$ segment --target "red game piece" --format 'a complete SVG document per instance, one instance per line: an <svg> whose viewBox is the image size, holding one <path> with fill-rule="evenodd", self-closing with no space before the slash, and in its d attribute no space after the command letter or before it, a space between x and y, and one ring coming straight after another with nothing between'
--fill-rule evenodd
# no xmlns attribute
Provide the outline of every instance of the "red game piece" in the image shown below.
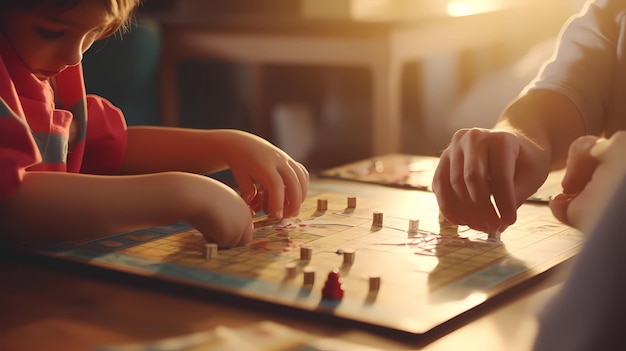
<svg viewBox="0 0 626 351"><path fill-rule="evenodd" d="M338 300L342 299L344 292L340 277L337 268L328 274L328 278L322 290L322 299Z"/></svg>

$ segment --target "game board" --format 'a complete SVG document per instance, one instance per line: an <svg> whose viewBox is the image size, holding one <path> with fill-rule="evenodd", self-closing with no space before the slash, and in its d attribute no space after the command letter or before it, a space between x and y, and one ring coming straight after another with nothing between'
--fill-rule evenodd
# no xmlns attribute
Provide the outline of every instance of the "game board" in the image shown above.
<svg viewBox="0 0 626 351"><path fill-rule="evenodd" d="M553 218L545 204L525 204L520 209L517 223L502 234L501 241L488 239L486 234L460 227L457 234L441 231L435 197L431 192L403 190L336 180L312 181L309 197L303 206L299 217L280 221L261 216L257 220L253 242L245 246L219 250L216 256L207 259L204 239L198 232L183 223L126 233L72 245L27 248L32 252L176 283L291 307L299 310L332 315L357 322L414 334L422 334L451 319L483 303L494 296L551 268L577 253L583 238L579 232L561 224ZM323 299L320 294L328 273L335 269L339 270L345 294L341 300ZM408 224L419 219L419 230L411 232ZM374 212L382 216L382 225L373 225ZM301 248L310 249L310 258L302 259ZM356 200L356 207L348 207L348 196ZM326 210L317 203L323 201Z"/></svg>
<svg viewBox="0 0 626 351"><path fill-rule="evenodd" d="M376 184L399 188L432 191L432 178L439 161L438 157L394 153L368 158L321 171L319 176L330 178L341 179ZM545 182L534 194L529 197L529 201L542 202L548 202L549 198L561 191L561 183L565 170L563 169L551 172Z"/></svg>
<svg viewBox="0 0 626 351"><path fill-rule="evenodd" d="M438 157L421 156L405 154L389 154L370 158L327 169L320 172L320 176L325 177L349 180L384 185L394 187L421 190L431 190L431 184L434 172L439 161Z"/></svg>

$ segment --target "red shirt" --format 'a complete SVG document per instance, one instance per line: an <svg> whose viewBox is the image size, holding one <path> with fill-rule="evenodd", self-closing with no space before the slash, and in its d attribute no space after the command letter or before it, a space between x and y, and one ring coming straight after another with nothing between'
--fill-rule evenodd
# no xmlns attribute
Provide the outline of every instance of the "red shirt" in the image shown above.
<svg viewBox="0 0 626 351"><path fill-rule="evenodd" d="M34 171L53 171L98 174L118 174L121 167L126 147L126 125L122 112L106 100L98 96L86 95L81 65L70 67L55 77L47 81L41 81L34 76L22 62L4 36L0 35L0 201L14 194L19 188L25 172Z"/></svg>

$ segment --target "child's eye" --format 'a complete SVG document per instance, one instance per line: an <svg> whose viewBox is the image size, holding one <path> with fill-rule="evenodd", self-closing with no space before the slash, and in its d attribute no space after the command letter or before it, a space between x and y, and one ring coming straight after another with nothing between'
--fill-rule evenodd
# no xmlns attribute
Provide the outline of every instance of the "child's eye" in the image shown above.
<svg viewBox="0 0 626 351"><path fill-rule="evenodd" d="M36 32L37 30L38 35L45 39L56 39L61 37L64 33L65 32L61 31L49 30L41 27L37 27Z"/></svg>

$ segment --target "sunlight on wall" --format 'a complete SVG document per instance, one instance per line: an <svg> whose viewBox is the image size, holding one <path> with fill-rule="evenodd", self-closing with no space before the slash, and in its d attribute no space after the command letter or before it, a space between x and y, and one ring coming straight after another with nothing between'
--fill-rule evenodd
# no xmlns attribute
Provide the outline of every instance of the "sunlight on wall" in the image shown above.
<svg viewBox="0 0 626 351"><path fill-rule="evenodd" d="M370 21L385 20L414 20L431 17L450 16L456 17L473 15L497 10L509 6L518 5L528 0L409 0L303 0L302 5L303 12L306 17L347 18Z"/></svg>
<svg viewBox="0 0 626 351"><path fill-rule="evenodd" d="M370 0L368 1L362 1L358 3L352 8L352 12L353 16L357 18L366 17L378 12L382 10L387 10L392 4L392 0Z"/></svg>
<svg viewBox="0 0 626 351"><path fill-rule="evenodd" d="M446 15L445 10L446 0L430 0L426 1L408 0L302 0L301 6L303 15L309 18L342 18L369 21L392 20L413 20L428 17Z"/></svg>
<svg viewBox="0 0 626 351"><path fill-rule="evenodd" d="M448 15L456 17L465 16L486 12L492 11L502 7L502 1L498 0L461 0L457 1L449 1L446 6L446 11Z"/></svg>

